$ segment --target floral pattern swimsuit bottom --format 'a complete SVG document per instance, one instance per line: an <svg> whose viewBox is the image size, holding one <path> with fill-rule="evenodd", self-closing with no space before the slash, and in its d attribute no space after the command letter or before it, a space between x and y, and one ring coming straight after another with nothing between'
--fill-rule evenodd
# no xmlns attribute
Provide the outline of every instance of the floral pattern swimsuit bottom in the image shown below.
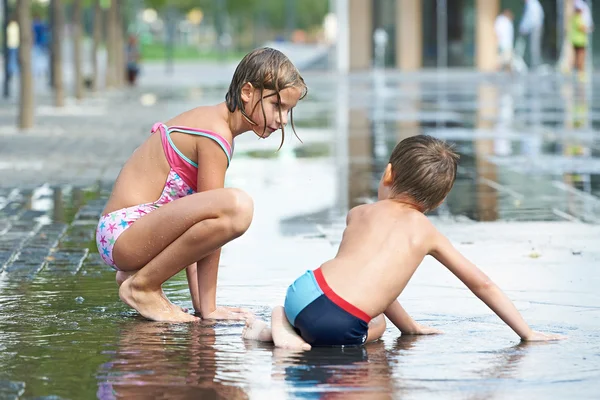
<svg viewBox="0 0 600 400"><path fill-rule="evenodd" d="M196 192L197 171L198 165L183 154L175 145L169 135L173 132L178 132L206 137L215 141L224 151L229 165L233 151L232 146L221 136L211 131L191 129L186 127L174 126L168 127L161 123L156 123L152 129L152 133L160 130L162 145L168 162L171 168L166 180L162 193L156 201L125 208L106 214L101 216L96 231L96 242L99 253L106 264L118 270L113 259L113 248L119 236L137 220L168 203Z"/></svg>

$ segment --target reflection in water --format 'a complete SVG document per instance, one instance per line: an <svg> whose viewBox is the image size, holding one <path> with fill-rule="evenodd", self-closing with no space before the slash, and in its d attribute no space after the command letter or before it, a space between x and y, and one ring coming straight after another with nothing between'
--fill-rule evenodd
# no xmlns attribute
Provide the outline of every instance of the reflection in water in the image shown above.
<svg viewBox="0 0 600 400"><path fill-rule="evenodd" d="M590 103L590 89L580 84L549 82L543 84L526 80L497 83L484 81L460 84L449 81L422 82L403 79L396 82L375 70L372 81L360 96L373 99L365 108L349 107L348 101L336 103L337 116L349 116L336 126L336 147L344 148L345 159L340 151L337 159L338 175L345 183L347 197L341 196L336 209L343 210L375 199L377 183L393 146L403 138L418 134L429 134L456 144L461 157L456 184L445 203L431 214L449 216L463 216L477 221L518 220L526 221L575 220L597 223L600 204L597 198L586 198L586 193L596 197L600 192L600 162L594 132L589 130L593 114ZM346 163L347 172L340 171ZM346 92L339 91L339 99Z"/></svg>
<svg viewBox="0 0 600 400"><path fill-rule="evenodd" d="M176 325L145 322L125 322L122 328L113 358L110 362L103 364L97 376L98 384L97 396L101 399L134 398L157 398L180 399L202 398L215 399L248 399L247 393L239 386L242 382L227 382L219 372L219 351L216 347L215 329L209 325L199 324Z"/></svg>
<svg viewBox="0 0 600 400"><path fill-rule="evenodd" d="M365 203L369 199L373 197L374 189L373 178L374 170L374 149L368 114L367 110L351 110L349 119L350 123L348 139L348 150L349 156L348 161L348 202L349 208Z"/></svg>
<svg viewBox="0 0 600 400"><path fill-rule="evenodd" d="M344 75L338 78L338 84L336 92L335 123L335 145L333 146L335 155L337 194L337 205L336 213L343 215L349 207L348 197L349 193L348 183L349 181L349 169L347 165L349 158L349 89L348 77Z"/></svg>
<svg viewBox="0 0 600 400"><path fill-rule="evenodd" d="M475 156L476 185L477 211L480 221L494 221L498 219L498 194L497 189L493 187L494 183L498 182L497 169L495 164L489 162L489 156L493 154L495 146L493 138L477 138L474 140ZM479 93L478 102L480 105L478 109L477 129L492 129L497 118L497 112L498 108L497 103L498 95L496 85L479 85Z"/></svg>
<svg viewBox="0 0 600 400"><path fill-rule="evenodd" d="M393 377L393 364L392 360L404 351L410 350L418 339L418 336L399 337L391 349L387 349L382 340L359 347L331 348L315 348L309 352L296 353L282 349L274 349L273 355L274 371L274 378L283 378L298 398L344 399L381 398L388 398L392 394L397 395L402 393Z"/></svg>
<svg viewBox="0 0 600 400"><path fill-rule="evenodd" d="M477 353L468 355L460 354L456 371L439 371L432 365L423 366L428 362L420 358L432 356L428 351L426 356L422 350L432 345L427 336L399 336L391 346L383 341L378 341L362 347L330 348L316 348L308 352L297 353L289 350L274 348L273 353L273 380L284 380L296 398L339 399L388 398L406 395L459 391L468 398L477 399L490 399L503 394L502 382L517 377L530 348L539 344L521 344L497 351ZM464 370L472 361L481 367L473 373ZM440 355L432 364L441 363L444 356ZM422 374L429 370L430 379ZM469 389L465 393L466 378ZM457 355L449 353L446 357L453 357ZM468 375L474 375L468 380Z"/></svg>

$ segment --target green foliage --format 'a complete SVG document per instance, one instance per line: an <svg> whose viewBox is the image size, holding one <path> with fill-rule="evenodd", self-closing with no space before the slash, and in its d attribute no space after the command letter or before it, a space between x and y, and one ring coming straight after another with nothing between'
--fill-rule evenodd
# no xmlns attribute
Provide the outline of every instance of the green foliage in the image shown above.
<svg viewBox="0 0 600 400"><path fill-rule="evenodd" d="M328 1L322 0L144 0L144 5L162 12L166 11L167 6L181 13L185 13L194 8L198 8L202 9L205 15L210 18L214 16L218 11L220 5L222 5L227 13L232 16L246 17L261 14L265 16L271 28L277 29L281 29L285 28L287 18L286 14L287 10L287 4L291 4L293 8L295 24L298 29L308 29L321 24L324 17L328 10Z"/></svg>

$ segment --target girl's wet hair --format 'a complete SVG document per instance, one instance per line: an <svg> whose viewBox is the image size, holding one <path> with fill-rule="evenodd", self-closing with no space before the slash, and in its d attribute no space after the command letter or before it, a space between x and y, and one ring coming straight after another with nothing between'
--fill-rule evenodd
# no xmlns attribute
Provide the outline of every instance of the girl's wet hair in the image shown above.
<svg viewBox="0 0 600 400"><path fill-rule="evenodd" d="M263 96L264 90L272 90L277 97L279 105L281 101L279 91L292 87L299 88L301 92L300 100L307 95L307 87L298 70L282 52L271 48L259 48L246 55L237 66L225 98L227 107L230 112L240 111L244 118L254 125L259 125L250 118L244 107L241 97L242 87L249 82L254 88L260 90L260 101L265 125L263 135L266 131L266 116L263 105ZM290 109L290 120L293 131L297 138L293 119L293 111ZM284 127L281 126L282 137L280 149L284 141ZM282 119L281 110L279 108L280 118ZM250 113L251 116L258 103Z"/></svg>

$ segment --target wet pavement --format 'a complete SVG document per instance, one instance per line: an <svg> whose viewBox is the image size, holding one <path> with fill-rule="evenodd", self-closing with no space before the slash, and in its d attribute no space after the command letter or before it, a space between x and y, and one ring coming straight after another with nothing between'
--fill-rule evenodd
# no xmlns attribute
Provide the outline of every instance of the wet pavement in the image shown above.
<svg viewBox="0 0 600 400"><path fill-rule="evenodd" d="M374 199L378 178L396 141L422 132L453 141L462 156L457 183L446 203L431 216L436 225L471 259L504 289L533 328L569 335L565 342L525 345L455 278L432 259L427 258L400 299L417 320L445 331L442 336L403 338L390 326L382 341L360 349L319 349L300 355L240 340L242 325L236 322L174 326L147 322L119 302L113 272L102 264L93 244L94 227L120 166L147 134L154 121L165 119L194 106L221 100L229 77L208 66L196 87L184 88L181 72L174 81L162 76L147 76L139 89L100 95L57 113L41 95L37 127L22 134L11 127L14 110L0 107L0 398L127 398L131 397L206 398L331 398L596 398L600 389L600 299L597 295L600 227L598 137L596 130L600 120L593 86L555 77L520 80L472 74L439 75L357 74L347 80L324 73L308 72L309 95L293 114L302 144L288 134L282 151L275 153L279 140L259 141L249 135L240 137L226 184L246 190L255 200L255 219L247 234L224 248L219 278L218 302L222 304L246 306L265 319L271 307L282 303L286 286L299 274L335 255L348 207ZM180 305L191 306L183 275L165 284L167 295Z"/></svg>

